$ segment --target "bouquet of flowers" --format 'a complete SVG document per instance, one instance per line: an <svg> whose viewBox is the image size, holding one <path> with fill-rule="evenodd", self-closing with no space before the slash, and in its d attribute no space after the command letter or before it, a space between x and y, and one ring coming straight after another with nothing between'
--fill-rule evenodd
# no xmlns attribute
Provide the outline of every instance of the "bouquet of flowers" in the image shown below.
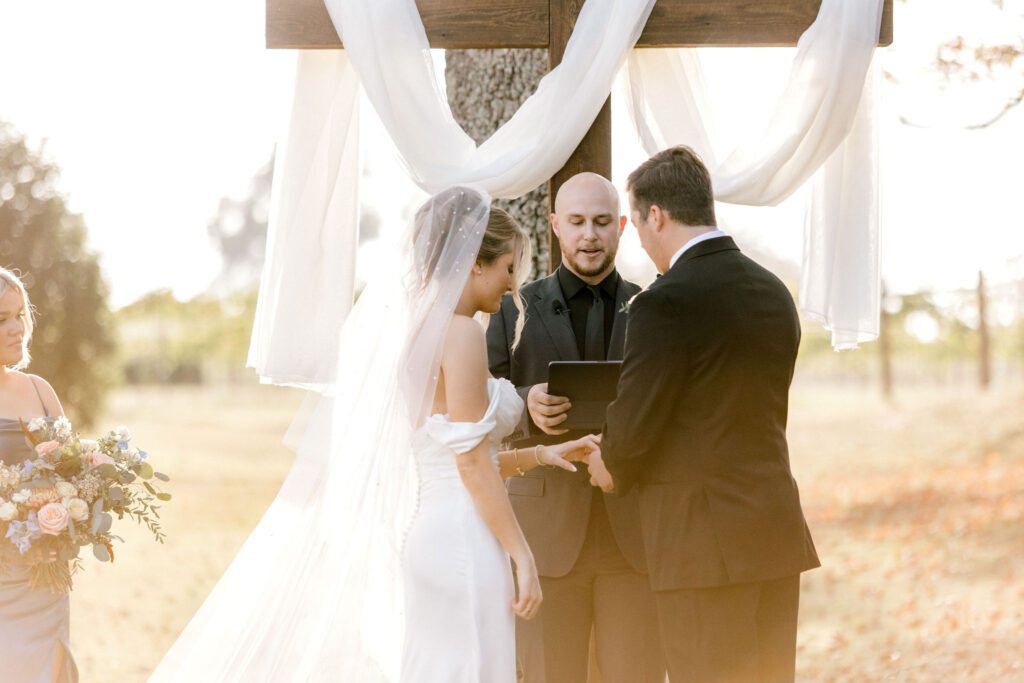
<svg viewBox="0 0 1024 683"><path fill-rule="evenodd" d="M113 539L124 540L111 533L113 515L122 520L126 515L147 526L158 542L163 543L164 537L159 525L158 501L171 500L170 494L158 491L150 480L169 481L167 476L154 470L145 452L130 445L131 437L128 427L118 427L97 440L80 439L66 418L61 417L52 422L39 418L20 425L37 456L18 465L0 465L0 575L9 573L13 565L31 565L31 587L44 585L54 592L67 593L72 587L71 574L80 568L79 552L83 546L91 545L93 554L101 561L113 561Z"/></svg>

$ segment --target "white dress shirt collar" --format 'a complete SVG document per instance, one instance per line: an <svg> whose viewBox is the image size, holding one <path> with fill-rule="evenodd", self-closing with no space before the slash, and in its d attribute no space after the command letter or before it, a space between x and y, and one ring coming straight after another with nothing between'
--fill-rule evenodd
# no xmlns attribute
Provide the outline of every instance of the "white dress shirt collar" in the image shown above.
<svg viewBox="0 0 1024 683"><path fill-rule="evenodd" d="M673 255L670 260L669 267L671 269L681 256L689 249L699 243L707 240L727 236L722 230L714 230L695 237L689 241Z"/></svg>

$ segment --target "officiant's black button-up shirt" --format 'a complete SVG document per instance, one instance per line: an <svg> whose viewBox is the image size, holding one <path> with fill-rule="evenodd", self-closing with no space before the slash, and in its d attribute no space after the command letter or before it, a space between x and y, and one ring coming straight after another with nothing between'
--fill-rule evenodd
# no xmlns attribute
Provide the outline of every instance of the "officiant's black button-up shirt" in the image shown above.
<svg viewBox="0 0 1024 683"><path fill-rule="evenodd" d="M561 289L570 313L571 324L581 360L587 357L585 345L587 320L593 301L593 296L587 288L587 284L563 265L560 265L556 272ZM617 269L613 270L598 286L604 303L604 348L608 350L616 312L615 304L618 282Z"/></svg>

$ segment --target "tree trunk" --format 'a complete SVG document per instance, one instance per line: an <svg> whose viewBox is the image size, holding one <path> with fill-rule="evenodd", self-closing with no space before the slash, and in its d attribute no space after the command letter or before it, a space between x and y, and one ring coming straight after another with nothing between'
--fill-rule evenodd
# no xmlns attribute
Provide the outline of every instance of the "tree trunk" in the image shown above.
<svg viewBox="0 0 1024 683"><path fill-rule="evenodd" d="M987 322L985 282L983 272L978 272L977 299L979 322L979 382L982 389L988 390L991 380L991 346Z"/></svg>
<svg viewBox="0 0 1024 683"><path fill-rule="evenodd" d="M446 55L446 79L448 99L455 119L478 144L487 139L498 127L507 122L523 102L534 92L540 80L547 71L547 51L543 49L499 49L495 50L447 50ZM547 272L548 256L548 222L547 183L514 200L496 200L495 205L509 212L530 234L533 245L533 278L543 277Z"/></svg>

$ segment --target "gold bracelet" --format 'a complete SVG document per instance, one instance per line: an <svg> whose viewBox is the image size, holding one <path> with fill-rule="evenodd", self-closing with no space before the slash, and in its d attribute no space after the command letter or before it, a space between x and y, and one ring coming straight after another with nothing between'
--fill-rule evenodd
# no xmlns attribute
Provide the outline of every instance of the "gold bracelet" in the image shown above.
<svg viewBox="0 0 1024 683"><path fill-rule="evenodd" d="M523 475L524 471L522 470L518 460L518 448L514 448L513 450L515 465L515 470L518 475Z"/></svg>

